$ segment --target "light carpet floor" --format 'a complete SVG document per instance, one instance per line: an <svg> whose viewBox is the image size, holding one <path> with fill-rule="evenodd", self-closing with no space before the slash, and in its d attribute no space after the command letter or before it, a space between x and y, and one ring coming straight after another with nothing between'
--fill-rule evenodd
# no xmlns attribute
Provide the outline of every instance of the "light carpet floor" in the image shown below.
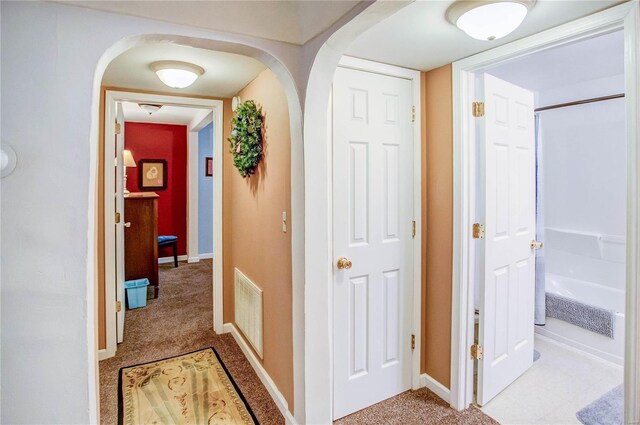
<svg viewBox="0 0 640 425"><path fill-rule="evenodd" d="M228 334L218 335L213 332L212 321L212 260L205 260L198 263L186 264L181 262L179 268L173 268L173 264L160 266L160 294L158 299L149 299L146 308L126 311L124 342L118 345L118 349L115 357L100 362L100 407L102 424L117 424L118 406L118 372L121 367L144 363L192 352L203 348L214 347L243 394L260 423L264 425L284 425L284 419L280 412L232 336Z"/></svg>
<svg viewBox="0 0 640 425"><path fill-rule="evenodd" d="M428 389L424 388L419 390L406 392L345 417L334 422L335 425L429 425L433 424L444 425L477 425L486 424L497 425L497 422L477 408L472 407L460 412L453 409L445 402Z"/></svg>

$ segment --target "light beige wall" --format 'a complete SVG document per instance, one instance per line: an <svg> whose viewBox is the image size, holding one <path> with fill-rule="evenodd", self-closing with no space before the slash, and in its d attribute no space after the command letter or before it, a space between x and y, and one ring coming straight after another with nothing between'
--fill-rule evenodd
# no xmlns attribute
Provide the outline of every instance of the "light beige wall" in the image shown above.
<svg viewBox="0 0 640 425"><path fill-rule="evenodd" d="M453 233L453 133L451 64L422 74L422 112L423 156L424 164L422 172L423 186L423 259L422 263L423 277L422 354L421 369L446 387L450 388L451 326Z"/></svg>
<svg viewBox="0 0 640 425"><path fill-rule="evenodd" d="M272 71L267 69L239 93L242 101L253 100L261 107L264 118L263 141L265 152L256 174L248 178L242 178L235 167L225 138L223 207L224 221L224 322L233 322L234 314L233 284L234 268L238 268L263 290L264 315L263 366L288 402L289 408L293 410L293 378L291 233L283 233L281 226L283 210L289 218L291 213L290 172L290 130L288 105L284 90ZM225 110L225 125L230 127L231 110Z"/></svg>

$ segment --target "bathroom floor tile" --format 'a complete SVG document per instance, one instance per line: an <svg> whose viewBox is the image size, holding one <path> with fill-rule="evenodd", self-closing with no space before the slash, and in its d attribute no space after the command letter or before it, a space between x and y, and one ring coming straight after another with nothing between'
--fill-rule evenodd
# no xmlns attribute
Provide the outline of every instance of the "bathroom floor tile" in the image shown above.
<svg viewBox="0 0 640 425"><path fill-rule="evenodd" d="M575 415L581 409L623 381L622 368L582 353L539 335L535 335L535 347L541 354L541 358L525 373L491 401L481 408L483 412L492 417L502 424L513 425L526 425L541 424L554 425L579 423Z"/></svg>

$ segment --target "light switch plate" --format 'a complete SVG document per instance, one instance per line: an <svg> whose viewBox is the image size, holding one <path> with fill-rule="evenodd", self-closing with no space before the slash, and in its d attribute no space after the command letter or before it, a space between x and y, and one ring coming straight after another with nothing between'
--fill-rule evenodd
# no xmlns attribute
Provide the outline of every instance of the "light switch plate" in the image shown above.
<svg viewBox="0 0 640 425"><path fill-rule="evenodd" d="M283 211L282 214L282 229L283 233L287 233L287 215L286 211Z"/></svg>

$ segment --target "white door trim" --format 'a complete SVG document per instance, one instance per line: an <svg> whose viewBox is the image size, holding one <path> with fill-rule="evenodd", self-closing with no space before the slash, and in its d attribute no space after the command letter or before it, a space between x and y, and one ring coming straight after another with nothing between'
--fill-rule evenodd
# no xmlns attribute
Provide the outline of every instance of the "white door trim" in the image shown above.
<svg viewBox="0 0 640 425"><path fill-rule="evenodd" d="M471 114L471 103L474 99L473 73L512 59L585 38L623 28L625 35L625 77L628 178L627 187L627 251L625 381L625 423L637 423L640 419L640 297L640 268L637 263L640 252L640 145L640 135L637 117L640 112L640 58L638 52L640 37L638 33L640 27L639 6L637 2L629 2L592 15L470 57L453 63L452 73L453 83L454 153L454 232L451 359L451 406L459 410L471 405L473 394L473 362L468 354L468 350L473 340L474 277L472 273L475 255L470 237L475 201L473 188L475 160L474 123Z"/></svg>
<svg viewBox="0 0 640 425"><path fill-rule="evenodd" d="M417 390L421 385L420 374L421 300L421 189L421 140L420 111L420 72L408 69L350 57L344 55L339 63L340 67L348 68L411 80L412 84L412 101L415 108L416 120L413 127L414 159L414 173L413 212L416 223L416 235L413 241L414 282L413 289L414 293L419 295L413 297L412 332L415 336L415 349L412 353L412 388ZM322 376L329 380L333 378L332 321L333 315L331 309L333 293L331 289L334 281L333 270L333 259L330 255L331 261L327 266L328 281L324 283L326 290L327 303L321 303L324 310L322 317L329 317L326 326L326 334L316 338L314 327L309 327L305 336L308 350L312 344L314 349L327 355L329 362L314 365L314 376ZM323 406L327 406L327 417L333 417L333 384L330 384L330 393L325 395ZM328 248L331 255L333 248L333 229L331 224L327 230ZM331 159L332 141L332 128L331 123L328 127L328 154ZM332 173L330 167L327 171L327 187L332 188ZM305 322L305 326L321 319L319 316L315 318L310 315ZM332 193L330 189L327 194L327 206L333 206Z"/></svg>
<svg viewBox="0 0 640 425"><path fill-rule="evenodd" d="M219 100L184 97L108 90L105 94L105 136L104 141L105 153L114 152L115 127L107 124L115 121L116 103L126 101L201 108L210 110L213 115L214 128L223 129L223 102ZM213 260L213 318L214 332L223 333L223 320L222 229L222 131L213 131L214 159L214 171L213 198L214 202L213 245L214 253ZM105 312L115 312L115 286L107 284L110 280L110 271L114 263L115 241L111 232L105 232ZM108 193L114 193L113 186L114 179L113 172L113 167L109 167L109 156L105 154L105 202L104 221L105 229L111 228L115 225L113 212L113 196L107 196ZM115 314L106 314L106 350L99 353L100 360L114 356L116 349L116 329Z"/></svg>
<svg viewBox="0 0 640 425"><path fill-rule="evenodd" d="M187 263L199 262L198 252L199 248L198 246L199 212L198 208L199 200L199 177L198 173L199 169L198 157L199 153L199 140L198 131L188 126L187 129L187 190L188 194L187 199Z"/></svg>
<svg viewBox="0 0 640 425"><path fill-rule="evenodd" d="M187 125L188 136L187 140L188 160L188 188L187 211L188 217L187 224L188 228L187 232L188 236L187 241L187 262L192 263L199 262L201 258L199 254L199 173L200 166L199 159L199 131L213 121L213 115L211 110L203 110L195 116L191 122Z"/></svg>

